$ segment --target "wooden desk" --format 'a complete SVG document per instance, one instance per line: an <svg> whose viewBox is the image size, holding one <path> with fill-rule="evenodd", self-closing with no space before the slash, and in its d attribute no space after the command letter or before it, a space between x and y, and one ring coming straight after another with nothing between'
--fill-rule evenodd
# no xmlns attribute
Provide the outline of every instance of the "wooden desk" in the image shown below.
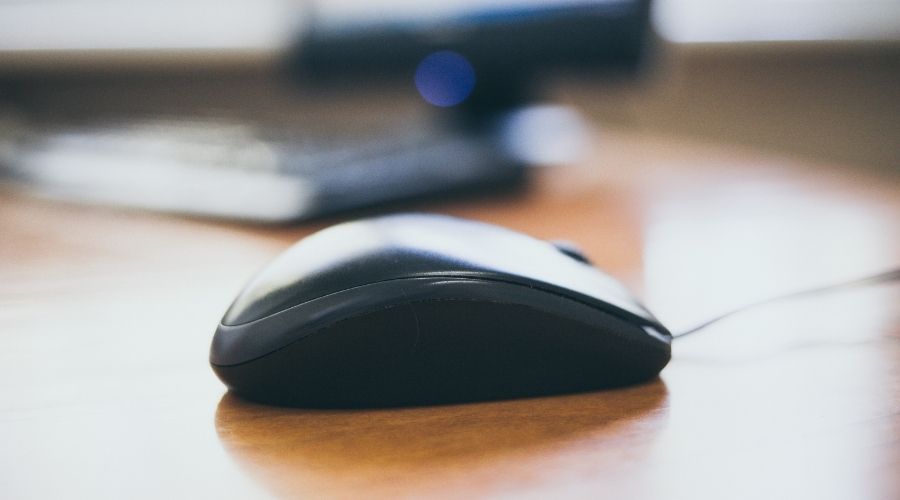
<svg viewBox="0 0 900 500"><path fill-rule="evenodd" d="M290 243L327 222L292 228L258 228L59 204L5 191L0 198L0 495L5 498L82 498L413 497L736 498L897 499L900 493L900 286L886 285L775 305L734 317L675 345L674 359L658 381L642 386L605 392L468 405L369 411L305 411L258 406L228 396L207 365L208 344L218 319L248 277ZM862 177L849 170L641 135L605 131L598 134L595 155L578 167L537 172L534 188L520 195L410 207L487 220L543 237L576 240L597 263L631 286L674 331L735 305L788 290L862 275L900 264L900 182Z"/></svg>

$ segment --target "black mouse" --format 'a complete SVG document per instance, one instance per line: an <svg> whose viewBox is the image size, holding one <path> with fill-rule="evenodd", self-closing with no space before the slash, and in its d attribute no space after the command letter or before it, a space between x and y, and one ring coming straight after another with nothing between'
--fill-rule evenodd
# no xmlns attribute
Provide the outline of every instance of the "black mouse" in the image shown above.
<svg viewBox="0 0 900 500"><path fill-rule="evenodd" d="M235 300L216 329L209 360L218 377L239 396L264 403L306 407L378 407L468 402L586 391L638 383L656 377L671 358L671 334L617 282L591 265L576 251L489 224L436 215L402 214L338 224L300 240L253 279Z"/></svg>

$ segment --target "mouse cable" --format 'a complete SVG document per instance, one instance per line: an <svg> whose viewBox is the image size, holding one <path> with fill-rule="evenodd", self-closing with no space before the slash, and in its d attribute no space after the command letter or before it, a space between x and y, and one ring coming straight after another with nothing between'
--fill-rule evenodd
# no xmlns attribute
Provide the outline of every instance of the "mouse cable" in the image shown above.
<svg viewBox="0 0 900 500"><path fill-rule="evenodd" d="M818 287L797 291L765 299L745 305L716 316L688 329L672 335L673 339L678 339L702 330L711 325L736 314L761 306L796 298L830 293L846 289L895 281L900 281L900 267L865 277Z"/></svg>

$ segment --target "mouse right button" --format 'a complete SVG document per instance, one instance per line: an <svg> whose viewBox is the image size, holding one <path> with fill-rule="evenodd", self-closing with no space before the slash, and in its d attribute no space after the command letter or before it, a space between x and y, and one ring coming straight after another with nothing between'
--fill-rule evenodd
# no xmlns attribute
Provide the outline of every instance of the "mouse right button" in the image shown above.
<svg viewBox="0 0 900 500"><path fill-rule="evenodd" d="M570 241L562 240L552 240L548 242L553 245L559 252L575 260L592 266L592 263L578 246Z"/></svg>

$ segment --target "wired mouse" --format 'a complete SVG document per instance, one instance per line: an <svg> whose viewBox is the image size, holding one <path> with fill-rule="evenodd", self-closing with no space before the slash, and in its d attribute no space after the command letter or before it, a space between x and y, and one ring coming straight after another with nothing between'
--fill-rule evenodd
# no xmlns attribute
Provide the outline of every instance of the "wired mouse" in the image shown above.
<svg viewBox="0 0 900 500"><path fill-rule="evenodd" d="M572 247L556 245L490 224L437 215L401 214L338 224L300 240L255 277L238 296L220 322L212 342L210 362L218 377L238 396L265 403L307 407L376 407L454 403L578 392L634 384L654 379L670 360L672 335L622 285L593 266Z"/></svg>

